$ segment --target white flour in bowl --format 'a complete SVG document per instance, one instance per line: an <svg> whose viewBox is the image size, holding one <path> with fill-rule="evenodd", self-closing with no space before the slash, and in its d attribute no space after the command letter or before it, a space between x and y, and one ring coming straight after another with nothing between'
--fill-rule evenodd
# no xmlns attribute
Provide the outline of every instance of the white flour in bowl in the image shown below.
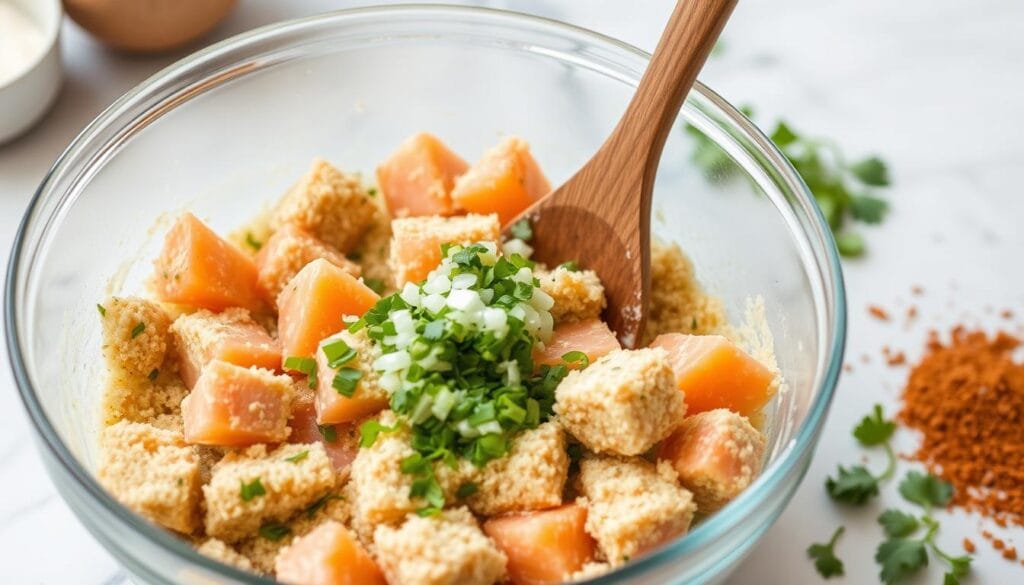
<svg viewBox="0 0 1024 585"><path fill-rule="evenodd" d="M45 36L39 26L20 9L12 3L0 0L0 88L27 70L43 51L45 47Z"/></svg>

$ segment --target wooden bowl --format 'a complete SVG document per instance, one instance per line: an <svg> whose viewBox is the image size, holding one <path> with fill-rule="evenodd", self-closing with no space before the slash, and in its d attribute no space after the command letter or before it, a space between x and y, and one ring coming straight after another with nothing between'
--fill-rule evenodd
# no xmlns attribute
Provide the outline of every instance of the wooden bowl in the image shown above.
<svg viewBox="0 0 1024 585"><path fill-rule="evenodd" d="M140 53L156 53L178 48L198 38L209 31L225 17L236 4L236 0L63 0L66 12L75 22L106 45L121 50Z"/></svg>

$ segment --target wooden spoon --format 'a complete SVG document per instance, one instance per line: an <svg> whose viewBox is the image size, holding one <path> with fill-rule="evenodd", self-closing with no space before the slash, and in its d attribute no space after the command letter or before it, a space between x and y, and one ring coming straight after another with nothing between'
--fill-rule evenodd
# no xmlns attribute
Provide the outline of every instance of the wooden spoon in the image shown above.
<svg viewBox="0 0 1024 585"><path fill-rule="evenodd" d="M520 215L530 220L533 231L534 258L551 266L570 260L579 260L588 268L596 271L604 284L608 300L607 321L625 347L632 348L640 341L649 303L650 277L650 220L653 185L663 147L678 112L735 5L737 0L679 0L635 94L615 129L595 155L569 180L538 201Z"/></svg>

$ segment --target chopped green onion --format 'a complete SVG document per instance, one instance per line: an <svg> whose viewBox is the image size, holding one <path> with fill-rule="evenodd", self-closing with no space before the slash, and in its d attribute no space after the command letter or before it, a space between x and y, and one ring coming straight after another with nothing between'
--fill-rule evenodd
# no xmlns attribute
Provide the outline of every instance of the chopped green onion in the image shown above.
<svg viewBox="0 0 1024 585"><path fill-rule="evenodd" d="M145 324L142 322L140 322L135 325L130 334L132 339L136 338L139 335L145 330Z"/></svg>
<svg viewBox="0 0 1024 585"><path fill-rule="evenodd" d="M298 463L302 461L307 458L309 454L309 450L305 450L286 458L286 461L294 463Z"/></svg>
<svg viewBox="0 0 1024 585"><path fill-rule="evenodd" d="M275 542L280 540L292 532L288 526L280 523L272 522L263 525L259 528L258 532L261 537Z"/></svg>
<svg viewBox="0 0 1024 585"><path fill-rule="evenodd" d="M243 502L248 502L256 497L265 495L266 493L265 489L261 482L261 478L257 477L247 484L243 481L240 481L240 496Z"/></svg>
<svg viewBox="0 0 1024 585"><path fill-rule="evenodd" d="M363 373L360 369L344 367L337 371L332 383L332 387L341 395L350 398L354 395L359 381L363 377Z"/></svg>
<svg viewBox="0 0 1024 585"><path fill-rule="evenodd" d="M563 268L568 271L573 272L579 272L580 268L576 260L571 260L563 263L559 265L559 268Z"/></svg>
<svg viewBox="0 0 1024 585"><path fill-rule="evenodd" d="M590 362L588 356L583 351L570 351L561 356L562 360L571 365L577 365L582 369L588 367Z"/></svg>
<svg viewBox="0 0 1024 585"><path fill-rule="evenodd" d="M335 494L327 494L315 500L315 501L305 509L305 514L307 518L311 519L322 509L326 506L327 502L333 500L344 500L342 496Z"/></svg>
<svg viewBox="0 0 1024 585"><path fill-rule="evenodd" d="M293 370L301 373L307 375L309 388L314 389L317 387L317 365L315 359L310 357L290 356L285 359L284 366L285 370Z"/></svg>
<svg viewBox="0 0 1024 585"><path fill-rule="evenodd" d="M262 243L254 238L251 232L246 232L245 242L249 246L255 251L259 251L262 247Z"/></svg>
<svg viewBox="0 0 1024 585"><path fill-rule="evenodd" d="M106 311L105 307L101 304L97 304L96 306L98 311L102 318L106 316Z"/></svg>
<svg viewBox="0 0 1024 585"><path fill-rule="evenodd" d="M322 344L321 348L327 358L329 367L333 368L337 368L347 363L356 357L357 353L355 349L349 347L347 343L341 339L338 339Z"/></svg>
<svg viewBox="0 0 1024 585"><path fill-rule="evenodd" d="M385 284L383 280L379 279L371 278L364 278L365 285L379 295L383 292L385 288Z"/></svg>
<svg viewBox="0 0 1024 585"><path fill-rule="evenodd" d="M464 499L478 492L478 487L476 483L471 482L467 482L460 485L456 492L456 497L459 499Z"/></svg>
<svg viewBox="0 0 1024 585"><path fill-rule="evenodd" d="M379 421L370 419L362 424L359 429L361 437L360 443L360 447L365 448L372 447L380 433L389 433L397 431L400 427L399 423L389 427L382 424Z"/></svg>

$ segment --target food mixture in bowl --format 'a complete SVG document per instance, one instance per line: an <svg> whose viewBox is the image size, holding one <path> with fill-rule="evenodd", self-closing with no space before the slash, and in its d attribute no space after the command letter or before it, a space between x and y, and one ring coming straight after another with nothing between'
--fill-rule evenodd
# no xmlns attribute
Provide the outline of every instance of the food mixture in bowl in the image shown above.
<svg viewBox="0 0 1024 585"><path fill-rule="evenodd" d="M109 298L98 304L109 371L98 477L122 504L193 543L202 554L295 585L350 583L431 584L554 583L604 574L681 535L743 491L759 473L766 439L755 423L781 382L772 357L746 353L717 300L702 292L690 261L677 246L652 246L652 300L644 347L624 350L601 318L606 303L602 283L583 257L554 267L531 262L530 225L523 221L511 225L512 239L502 240L501 228L550 188L524 140L507 137L472 167L430 134L417 134L377 168L375 188L319 159L269 212L224 238L190 213L181 214L168 232L145 297Z"/></svg>

